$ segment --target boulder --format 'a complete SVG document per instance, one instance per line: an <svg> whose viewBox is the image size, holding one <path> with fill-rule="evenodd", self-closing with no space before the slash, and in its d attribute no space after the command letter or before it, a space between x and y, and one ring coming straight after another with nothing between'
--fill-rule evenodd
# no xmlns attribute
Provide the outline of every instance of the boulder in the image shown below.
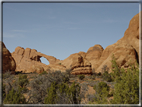
<svg viewBox="0 0 142 107"><path fill-rule="evenodd" d="M4 74L6 71L10 71L13 75L15 73L16 65L15 61L11 55L11 54L4 44L4 43L0 41L0 45L1 45L0 49L0 53L2 53L2 70ZM2 48L2 49L1 50L1 48Z"/></svg>

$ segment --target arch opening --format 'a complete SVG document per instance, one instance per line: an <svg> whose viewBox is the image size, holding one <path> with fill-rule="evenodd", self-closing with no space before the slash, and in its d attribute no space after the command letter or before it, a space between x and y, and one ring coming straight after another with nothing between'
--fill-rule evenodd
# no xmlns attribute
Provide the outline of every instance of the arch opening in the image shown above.
<svg viewBox="0 0 142 107"><path fill-rule="evenodd" d="M41 62L42 63L48 65L49 65L49 62L46 58L42 57L40 58Z"/></svg>

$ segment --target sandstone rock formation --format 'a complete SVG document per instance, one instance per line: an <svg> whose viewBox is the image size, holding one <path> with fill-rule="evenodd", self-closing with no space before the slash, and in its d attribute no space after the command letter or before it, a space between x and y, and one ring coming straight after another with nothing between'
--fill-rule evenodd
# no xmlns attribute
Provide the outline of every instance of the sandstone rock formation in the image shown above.
<svg viewBox="0 0 142 107"><path fill-rule="evenodd" d="M94 45L94 46L89 48L86 54L86 59L91 63L92 67L93 68L91 69L96 68L99 66L98 63L99 60L102 54L104 49L103 48L101 45Z"/></svg>
<svg viewBox="0 0 142 107"><path fill-rule="evenodd" d="M4 44L4 43L0 41L0 47L1 45L0 49L0 53L2 53L2 69L3 73L4 73L9 70L10 71L13 73L15 73L16 65L16 64L12 56L11 55L11 54ZM1 50L1 48L2 48L2 49Z"/></svg>
<svg viewBox="0 0 142 107"><path fill-rule="evenodd" d="M78 53L72 54L67 58L64 60L59 62L63 65L66 66L66 69L72 69L72 70L71 74L76 74L74 75L83 74L92 74L92 72L91 63L84 57L86 57L86 53L84 52L80 52Z"/></svg>
<svg viewBox="0 0 142 107"><path fill-rule="evenodd" d="M139 64L139 56L140 58L139 51L139 14L135 15L131 20L128 28L125 32L123 37L114 44L110 45L104 50L100 52L101 57L97 57L101 59L97 60L97 59L90 60L88 57L88 59L91 63L93 68L91 69L95 69L95 72L101 72L101 68L102 69L104 65L107 65L108 68L110 68L109 72L113 71L111 69L111 64L112 56L113 54L116 59L117 64L121 67L126 68L128 67L130 62L133 64L135 64L137 61ZM93 55L95 55L94 53ZM98 63L95 63L96 62Z"/></svg>
<svg viewBox="0 0 142 107"><path fill-rule="evenodd" d="M12 52L12 57L13 57L16 63L16 71L22 71L26 73L35 72L40 73L44 71L44 70L47 71L50 69L51 70L61 70L61 71L65 69L66 68L61 65L55 66L54 64L58 62L59 60L52 56L49 56L39 52L36 51L38 50L27 48L25 49L21 47L17 47L13 53ZM41 62L40 58L42 57L46 58L49 62L51 64L47 65L42 63Z"/></svg>
<svg viewBox="0 0 142 107"><path fill-rule="evenodd" d="M85 52L81 52L72 54L67 58L63 60L59 60L52 56L46 55L36 51L38 50L27 48L25 49L21 47L17 47L13 53L11 58L9 51L8 52L4 45L3 48L3 58L5 59L3 62L3 69L6 70L10 68L10 70L14 70L14 61L15 59L16 65L16 71L23 71L27 73L31 72L35 72L40 73L44 71L53 70L59 70L64 71L67 69L72 69L72 74L92 74L92 70L94 69L97 73L102 71L102 69L106 64L109 69L109 72L112 72L111 65L112 67L111 59L112 61L112 56L113 54L116 59L116 61L119 66L125 68L129 67L129 63L135 64L137 61L139 64L139 56L140 58L139 49L139 14L136 14L131 20L128 28L125 32L123 37L115 43L106 47L104 50L102 46L97 44L92 47L91 46L85 54ZM50 64L48 65L41 63L40 57L41 58L42 57L46 58L49 62ZM14 59L13 61L12 56Z"/></svg>
<svg viewBox="0 0 142 107"><path fill-rule="evenodd" d="M93 73L91 71L93 68L97 73L102 71L103 66L106 65L110 69L109 72L112 72L112 64L111 62L113 54L116 59L117 64L121 67L126 68L129 66L129 63L134 64L137 62L139 63L139 14L136 14L131 20L128 29L125 31L124 36L124 37L119 40L115 43L106 47L106 49L102 49L104 48L100 45L94 45L94 46L89 48L87 52L88 53L82 52L76 53L69 56L69 57L62 61L60 61L66 68L70 68L73 69L73 74L82 74L82 73L86 74L85 68L86 69L87 69L89 74ZM83 63L86 61L88 63ZM90 68L87 68L88 67Z"/></svg>

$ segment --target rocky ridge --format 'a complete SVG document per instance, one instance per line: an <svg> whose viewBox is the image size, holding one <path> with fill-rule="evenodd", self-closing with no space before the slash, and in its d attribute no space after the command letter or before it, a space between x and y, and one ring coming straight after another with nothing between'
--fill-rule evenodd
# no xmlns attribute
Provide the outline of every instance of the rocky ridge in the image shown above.
<svg viewBox="0 0 142 107"><path fill-rule="evenodd" d="M43 54L44 53L37 52L37 50L28 48L25 49L21 47L17 47L13 53L12 54L8 51L3 43L2 42L3 54L3 71L7 70L8 69L18 71L22 71L26 73L35 72L40 73L44 71L54 70L61 70L62 72L66 70L67 69L72 69L72 74L77 74L75 75L82 74L92 74L92 70L94 69L96 73L101 72L101 71L104 65L106 65L110 69L109 72L112 72L111 68L111 64L112 56L113 54L116 59L116 61L119 66L124 68L128 68L129 67L129 63L135 64L137 61L139 64L139 56L140 58L139 51L139 40L140 42L139 35L139 14L136 14L131 20L128 28L125 32L123 37L115 43L106 47L106 49L103 49L102 45L97 44L92 47L89 48L87 52L81 52L72 54L67 58L63 60L56 59L55 57ZM46 58L49 62L50 64L48 65L41 63L40 57L41 58L42 57Z"/></svg>

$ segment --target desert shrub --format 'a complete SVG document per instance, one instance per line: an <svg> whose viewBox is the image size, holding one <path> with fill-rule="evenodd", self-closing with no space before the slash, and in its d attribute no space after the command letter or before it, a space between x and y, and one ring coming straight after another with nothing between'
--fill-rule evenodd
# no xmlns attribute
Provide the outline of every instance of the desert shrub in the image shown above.
<svg viewBox="0 0 142 107"><path fill-rule="evenodd" d="M29 103L42 103L43 105L44 101L44 100L47 94L47 88L51 87L51 84L55 82L57 83L55 84L59 84L63 82L64 83L68 83L69 81L69 76L65 73L60 72L62 71L58 71L52 72L54 71L49 71L47 75L41 75L36 77L38 78L33 79L35 80L30 81L29 87L30 85L31 89L28 94L30 96L31 96L29 100Z"/></svg>
<svg viewBox="0 0 142 107"><path fill-rule="evenodd" d="M80 99L79 94L80 96L80 87L79 85L74 83L69 87L68 84L64 83L58 84L55 82L54 81L51 85L51 87L47 89L47 97L45 97L44 103L47 104L79 104L81 100Z"/></svg>
<svg viewBox="0 0 142 107"><path fill-rule="evenodd" d="M28 95L29 96L31 97L28 99L28 103L32 103L36 104L40 103L38 104L43 104L44 103L44 99L47 93L46 91L48 87L49 88L51 85L51 80L50 82L48 76L44 75L40 75L42 76L37 76L33 81L32 79L28 85L30 88L31 86L31 90L29 90Z"/></svg>
<svg viewBox="0 0 142 107"><path fill-rule="evenodd" d="M95 87L93 86L98 84L98 81L91 81L87 83L89 84L88 85L92 87Z"/></svg>
<svg viewBox="0 0 142 107"><path fill-rule="evenodd" d="M107 103L107 96L108 98L110 88L109 87L105 82L100 82L96 85L94 85L93 89L96 91L95 96L94 102L95 101L97 103L102 104Z"/></svg>
<svg viewBox="0 0 142 107"><path fill-rule="evenodd" d="M136 67L135 68L132 64L130 67L130 68L127 69L127 72L123 71L121 76L116 78L116 83L114 89L115 87L115 91L113 97L114 95L114 99L111 102L111 103L116 104L138 104L139 102L139 70L138 66Z"/></svg>
<svg viewBox="0 0 142 107"><path fill-rule="evenodd" d="M114 89L112 89L109 94L108 97L112 97L114 93Z"/></svg>
<svg viewBox="0 0 142 107"><path fill-rule="evenodd" d="M4 79L8 78L12 75L10 71L9 70L7 71L3 74L3 79Z"/></svg>
<svg viewBox="0 0 142 107"><path fill-rule="evenodd" d="M92 75L88 77L91 78L89 79L95 80L96 76L95 78L95 75Z"/></svg>
<svg viewBox="0 0 142 107"><path fill-rule="evenodd" d="M88 83L84 82L85 83L80 84L82 90L84 91L88 91Z"/></svg>
<svg viewBox="0 0 142 107"><path fill-rule="evenodd" d="M21 93L21 91L20 87L18 91L15 91L12 87L12 91L11 89L8 94L6 96L4 100L4 103L7 104L25 104L26 103L26 99L24 97Z"/></svg>
<svg viewBox="0 0 142 107"><path fill-rule="evenodd" d="M103 80L108 81L106 82L111 82L112 81L111 74L108 73L108 71L104 71L103 75L102 73Z"/></svg>
<svg viewBox="0 0 142 107"><path fill-rule="evenodd" d="M57 88L56 83L57 82L53 82L51 85L51 87L47 89L47 93L48 93L47 97L45 97L44 102L46 104L56 104L56 102L55 102L57 98L56 91L56 86Z"/></svg>
<svg viewBox="0 0 142 107"><path fill-rule="evenodd" d="M85 75L78 75L79 79L82 80L85 78Z"/></svg>
<svg viewBox="0 0 142 107"><path fill-rule="evenodd" d="M18 83L22 88L26 86L29 82L27 78L27 75L19 75Z"/></svg>
<svg viewBox="0 0 142 107"><path fill-rule="evenodd" d="M94 74L97 76L95 77L100 77L101 78L102 77L102 73L101 72Z"/></svg>
<svg viewBox="0 0 142 107"><path fill-rule="evenodd" d="M109 67L108 69L107 65L104 65L102 69L102 73L107 72L105 71L109 71Z"/></svg>
<svg viewBox="0 0 142 107"><path fill-rule="evenodd" d="M87 96L86 96L88 101L93 102L96 97L95 98L94 94L87 94Z"/></svg>
<svg viewBox="0 0 142 107"><path fill-rule="evenodd" d="M73 82L68 91L68 95L70 96L70 100L72 104L79 104L81 100L80 95L79 97L80 93L80 88L79 84L75 84L75 82Z"/></svg>
<svg viewBox="0 0 142 107"><path fill-rule="evenodd" d="M14 79L14 75L11 75L9 78L5 79L3 79L3 84L5 84L5 92L6 94L9 93L9 92L12 88L12 82L15 78Z"/></svg>
<svg viewBox="0 0 142 107"><path fill-rule="evenodd" d="M41 75L39 76L43 75L48 74L46 73L48 72L44 71L38 75Z"/></svg>
<svg viewBox="0 0 142 107"><path fill-rule="evenodd" d="M112 69L113 73L111 75L113 80L114 79L115 81L115 78L120 76L120 72L121 72L120 68L117 64L116 61L116 59L113 54L111 62L112 64Z"/></svg>
<svg viewBox="0 0 142 107"><path fill-rule="evenodd" d="M66 73L62 73L61 71L56 71L54 72L49 72L47 76L48 76L51 82L54 82L55 81L59 83L64 82L69 82L69 75L66 75Z"/></svg>

